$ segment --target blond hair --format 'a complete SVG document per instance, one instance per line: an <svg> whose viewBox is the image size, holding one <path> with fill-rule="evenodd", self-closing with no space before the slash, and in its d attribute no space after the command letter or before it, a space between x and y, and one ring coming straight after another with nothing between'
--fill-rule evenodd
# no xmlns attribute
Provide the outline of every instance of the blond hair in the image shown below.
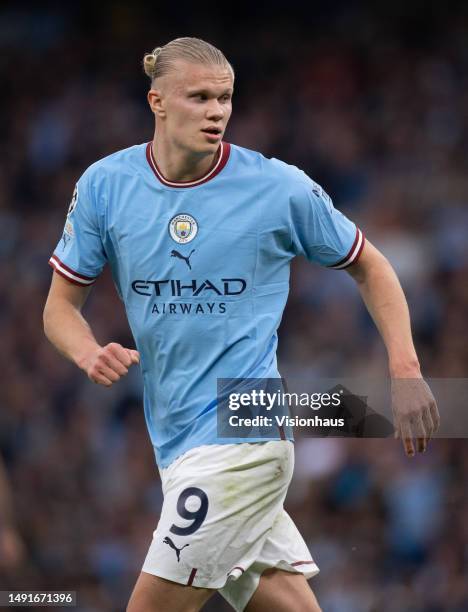
<svg viewBox="0 0 468 612"><path fill-rule="evenodd" d="M150 53L145 54L143 61L143 67L146 74L151 80L152 83L157 78L165 75L174 69L174 62L179 59L194 63L206 64L229 68L234 78L234 72L231 65L221 51L209 43L201 39L190 37L181 37L173 40L161 47L157 47Z"/></svg>

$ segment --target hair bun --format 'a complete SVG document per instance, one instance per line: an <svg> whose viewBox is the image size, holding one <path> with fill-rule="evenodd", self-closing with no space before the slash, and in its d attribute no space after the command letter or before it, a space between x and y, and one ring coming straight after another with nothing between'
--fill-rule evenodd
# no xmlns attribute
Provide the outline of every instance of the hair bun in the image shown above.
<svg viewBox="0 0 468 612"><path fill-rule="evenodd" d="M143 61L143 65L146 75L153 80L155 72L157 59L162 50L162 47L156 47L152 52L145 55Z"/></svg>

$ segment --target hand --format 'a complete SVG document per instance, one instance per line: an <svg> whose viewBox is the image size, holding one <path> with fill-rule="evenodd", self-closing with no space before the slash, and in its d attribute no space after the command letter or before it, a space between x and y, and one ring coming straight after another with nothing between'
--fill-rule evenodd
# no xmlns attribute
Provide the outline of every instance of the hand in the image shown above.
<svg viewBox="0 0 468 612"><path fill-rule="evenodd" d="M18 567L23 561L25 557L25 548L22 540L17 531L12 527L6 527L0 528L0 568L7 569L13 569Z"/></svg>
<svg viewBox="0 0 468 612"><path fill-rule="evenodd" d="M109 387L123 376L127 375L130 365L139 363L140 359L138 351L131 349L124 348L119 343L110 343L103 347L97 346L87 357L84 361L82 367L93 382Z"/></svg>
<svg viewBox="0 0 468 612"><path fill-rule="evenodd" d="M435 399L429 387L423 378L393 378L391 391L392 395L392 409L394 417L395 436L401 439L407 456L414 456L415 450L413 438L417 438L417 452L425 452L428 443L433 434L437 431L440 423L440 417Z"/></svg>

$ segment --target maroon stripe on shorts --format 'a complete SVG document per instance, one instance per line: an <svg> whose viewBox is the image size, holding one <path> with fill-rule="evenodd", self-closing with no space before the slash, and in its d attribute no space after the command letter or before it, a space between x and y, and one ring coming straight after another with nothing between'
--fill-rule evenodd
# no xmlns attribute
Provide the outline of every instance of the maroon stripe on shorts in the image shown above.
<svg viewBox="0 0 468 612"><path fill-rule="evenodd" d="M307 560L309 561L298 561L291 563L291 566L295 566L307 564L314 564L316 563L312 560Z"/></svg>
<svg viewBox="0 0 468 612"><path fill-rule="evenodd" d="M194 579L197 571L197 568L192 568L187 584L187 586L193 585L192 584Z"/></svg>

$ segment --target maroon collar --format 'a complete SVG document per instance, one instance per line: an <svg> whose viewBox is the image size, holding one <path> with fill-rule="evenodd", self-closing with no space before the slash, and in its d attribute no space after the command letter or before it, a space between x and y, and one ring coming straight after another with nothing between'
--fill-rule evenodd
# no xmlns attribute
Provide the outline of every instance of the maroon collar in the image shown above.
<svg viewBox="0 0 468 612"><path fill-rule="evenodd" d="M219 149L219 153L214 164L207 173L198 179L191 181L170 181L165 178L158 167L154 158L152 147L152 142L148 142L146 149L146 155L148 163L156 176L161 183L169 187L184 188L198 186L214 178L224 167L229 159L230 151L230 144L226 142L221 142Z"/></svg>

